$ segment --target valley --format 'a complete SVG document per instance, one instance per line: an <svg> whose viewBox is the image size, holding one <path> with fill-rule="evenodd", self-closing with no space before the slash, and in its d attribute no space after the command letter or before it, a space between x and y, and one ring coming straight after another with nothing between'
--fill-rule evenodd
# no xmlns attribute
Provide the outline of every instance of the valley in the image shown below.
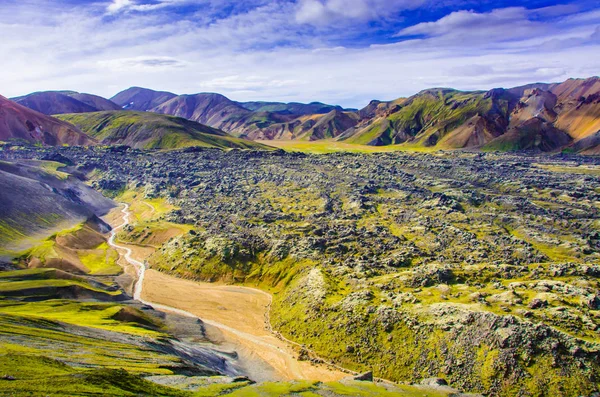
<svg viewBox="0 0 600 397"><path fill-rule="evenodd" d="M218 329L221 334L217 339L224 339L220 342L232 345L238 353L243 352L253 358L243 358L253 363L243 365L252 379L260 381L293 380L331 381L343 379L348 373L339 372L324 365L317 366L310 362L300 362L296 360L298 353L288 343L275 337L271 329L269 314L272 298L270 294L253 288L186 281L151 270L147 270L143 262L153 251L142 252L134 246L114 244L117 230L129 223L130 212L127 205L122 211L124 223L114 226L109 241L112 247L125 252L124 259L136 269L137 278L132 291L133 298L156 309L189 317L200 318L204 324Z"/></svg>
<svg viewBox="0 0 600 397"><path fill-rule="evenodd" d="M65 210L77 214L87 207L89 220L84 224L76 217L65 223L61 217L51 217L41 223L47 224L36 240L28 240L29 248L22 251L5 251L0 273L0 368L4 374L0 381L0 395L45 395L184 396L248 395L275 396L305 393L327 396L361 395L404 396L427 394L446 396L455 391L447 387L378 385L354 380L328 366L298 359L298 350L270 333L266 327L271 298L269 294L253 288L191 282L168 276L152 270L145 271L141 261L156 250L147 244L115 242L117 236L128 237L121 229L142 224L156 232L153 243L158 244L194 229L187 225L164 221L164 216L178 209L163 198L143 198L138 193L126 191L119 194L116 202L100 201L80 186L77 192L71 188L82 181L82 175L64 164L48 163L23 153L28 159L3 161L2 179L24 167L29 178L43 178L44 183L63 183L52 190L55 201L67 198L77 204ZM43 154L70 164L76 164L56 152ZM58 225L70 225L56 234ZM35 211L52 211L40 205ZM14 154L22 150L14 147L8 150ZM119 199L130 203L124 207L119 204ZM115 228L108 233L111 223Z"/></svg>
<svg viewBox="0 0 600 397"><path fill-rule="evenodd" d="M2 73L0 99L0 397L600 397L600 51L600 4L599 0L445 1L369 0L52 0L0 0Z"/></svg>
<svg viewBox="0 0 600 397"><path fill-rule="evenodd" d="M125 272L114 279L122 291L167 315L201 321L204 348L228 357L228 367L259 382L256 386L218 382L223 388L260 388L267 383L308 382L299 389L325 395L352 373L372 371L375 377L412 386L428 378L444 378L457 390L494 395L535 394L569 395L594 392L598 366L598 204L600 164L596 158L565 154L553 156L470 152L411 152L348 153L322 149L330 154L307 154L301 145L285 151L218 150L200 147L161 152L119 147L93 148L68 147L54 148L5 145L0 156L5 163L18 164L51 158L64 163L57 170L112 198L114 208L102 219L113 227L112 239ZM18 256L21 266L56 266L35 250ZM174 381L176 374L144 374L163 385L181 385L191 380ZM397 385L377 383L381 393L401 393ZM140 263L147 265L140 289L135 287ZM70 270L78 261L66 256L61 268ZM123 228L123 206L126 202L127 223ZM129 257L120 247L131 249Z"/></svg>

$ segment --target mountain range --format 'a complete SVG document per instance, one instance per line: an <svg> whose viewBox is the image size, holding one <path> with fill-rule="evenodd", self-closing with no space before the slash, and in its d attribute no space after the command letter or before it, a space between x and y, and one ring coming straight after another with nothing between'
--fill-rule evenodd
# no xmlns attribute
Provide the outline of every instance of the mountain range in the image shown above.
<svg viewBox="0 0 600 397"><path fill-rule="evenodd" d="M140 149L173 149L194 146L224 149L231 148L266 150L270 148L259 143L248 140L233 137L223 131L192 121L182 118L166 115L147 112L120 110L122 111L108 111L88 113L79 113L56 115L59 119L73 124L104 145L124 145Z"/></svg>
<svg viewBox="0 0 600 397"><path fill-rule="evenodd" d="M543 151L551 151L563 148L570 148L591 153L598 152L597 141L600 130L600 79L596 77L588 79L571 79L559 84L535 84L509 89L496 89L488 91L464 92L448 89L433 89L423 91L412 97L384 103L373 102L360 112L362 120L354 127L337 138L348 142L373 145L404 144L445 148L478 148L500 150L516 150L537 149Z"/></svg>
<svg viewBox="0 0 600 397"><path fill-rule="evenodd" d="M309 104L270 102L236 102L218 93L205 93L182 95L136 87L129 88L109 99L70 91L40 92L13 99L17 103L47 115L78 113L83 115L61 118L73 123L94 138L100 135L93 122L108 115L98 116L94 112L112 112L137 111L175 116L205 125L197 128L206 130L206 126L223 131L228 135L245 140L297 140L312 141L326 139L373 146L402 145L408 148L473 149L508 151L528 150L548 152L563 150L592 154L600 153L600 77L585 79L570 79L564 82L551 84L539 83L508 89L499 88L488 91L461 91L445 88L428 89L408 98L401 98L391 101L373 101L364 108L359 110L315 102ZM148 118L137 114L133 124L144 123L144 134L132 135L119 141L138 147L157 147L151 141L163 141L168 130L160 128L160 139L149 136ZM123 119L123 113L115 113L113 119ZM140 143L137 137L143 137L144 143Z"/></svg>

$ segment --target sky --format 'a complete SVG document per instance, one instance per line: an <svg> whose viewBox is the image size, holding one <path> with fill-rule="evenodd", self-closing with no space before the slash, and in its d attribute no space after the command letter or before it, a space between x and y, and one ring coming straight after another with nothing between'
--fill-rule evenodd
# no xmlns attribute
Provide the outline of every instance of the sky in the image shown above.
<svg viewBox="0 0 600 397"><path fill-rule="evenodd" d="M472 0L78 0L0 0L0 58L2 62L0 77L0 94L9 97L45 90L71 90L109 97L133 85L182 94L217 92L236 100L322 102L360 108L374 99L388 100L412 95L425 88L446 87L468 90L515 86L533 82L554 82L573 77L583 78L600 75L600 0L558 1L536 0L514 1Z"/></svg>

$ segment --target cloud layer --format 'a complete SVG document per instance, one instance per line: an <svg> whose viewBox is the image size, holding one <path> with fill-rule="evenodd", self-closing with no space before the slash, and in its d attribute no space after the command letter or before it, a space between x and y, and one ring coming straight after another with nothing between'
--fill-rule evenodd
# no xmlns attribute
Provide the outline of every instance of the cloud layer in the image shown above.
<svg viewBox="0 0 600 397"><path fill-rule="evenodd" d="M3 64L0 95L15 96L38 90L70 89L108 96L133 85L184 93L215 91L239 100L325 101L355 107L364 106L370 99L390 99L411 94L431 86L450 86L461 89L481 89L596 75L600 69L600 35L600 9L584 2L553 5L540 0L518 7L503 7L497 2L442 1L426 0L250 0L242 2L231 0L102 0L85 2L69 0L8 0L0 4L0 29L3 33L0 49Z"/></svg>

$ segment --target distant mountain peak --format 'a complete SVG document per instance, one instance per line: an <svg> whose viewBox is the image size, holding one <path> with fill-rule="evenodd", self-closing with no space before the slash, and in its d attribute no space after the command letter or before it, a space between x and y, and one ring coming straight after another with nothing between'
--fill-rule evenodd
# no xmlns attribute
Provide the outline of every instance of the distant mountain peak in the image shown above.
<svg viewBox="0 0 600 397"><path fill-rule="evenodd" d="M66 144L71 145L91 145L96 144L94 140L83 133L76 127L68 123L46 115L28 108L4 97L0 95L0 141L8 141L19 140L26 141L31 143L49 145L53 146Z"/></svg>

